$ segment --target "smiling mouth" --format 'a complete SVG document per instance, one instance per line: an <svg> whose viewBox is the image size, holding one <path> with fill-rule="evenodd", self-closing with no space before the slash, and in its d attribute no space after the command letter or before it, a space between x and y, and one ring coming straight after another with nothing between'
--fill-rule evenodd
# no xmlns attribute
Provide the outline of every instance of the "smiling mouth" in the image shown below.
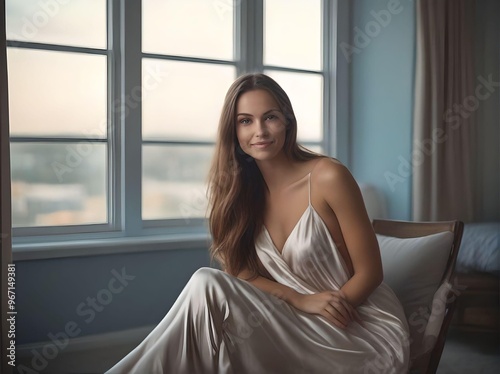
<svg viewBox="0 0 500 374"><path fill-rule="evenodd" d="M261 142L250 144L253 146L251 147L260 148L265 148L269 146L274 142L271 141L267 141L265 142Z"/></svg>

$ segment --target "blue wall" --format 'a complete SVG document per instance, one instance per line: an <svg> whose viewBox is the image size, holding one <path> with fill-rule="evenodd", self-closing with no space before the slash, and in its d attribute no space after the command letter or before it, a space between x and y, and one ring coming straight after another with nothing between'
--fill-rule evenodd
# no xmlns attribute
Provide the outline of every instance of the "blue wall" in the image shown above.
<svg viewBox="0 0 500 374"><path fill-rule="evenodd" d="M349 166L357 181L374 185L384 194L388 204L389 219L411 220L411 175L406 175L407 168L401 166L402 160L410 160L412 131L413 84L415 49L415 11L414 2L410 0L393 1L383 0L357 0L352 3L351 38L350 46L361 46L352 54L351 71L351 96L350 159ZM358 37L362 31L368 38ZM395 4L394 8L389 9L389 4ZM401 170L406 177L401 178ZM388 13L392 16L388 22ZM380 14L377 18L373 13ZM394 176L400 177L395 181Z"/></svg>
<svg viewBox="0 0 500 374"><path fill-rule="evenodd" d="M204 248L199 250L174 250L128 254L65 258L33 261L21 261L16 263L16 297L17 318L16 345L49 340L48 333L57 334L65 331L66 324L73 321L81 331L77 336L81 336L157 324L169 309L194 271L200 267L209 265L208 250ZM123 269L125 278L136 278L120 281ZM113 277L118 279L110 284ZM117 277L113 270L121 275Z"/></svg>

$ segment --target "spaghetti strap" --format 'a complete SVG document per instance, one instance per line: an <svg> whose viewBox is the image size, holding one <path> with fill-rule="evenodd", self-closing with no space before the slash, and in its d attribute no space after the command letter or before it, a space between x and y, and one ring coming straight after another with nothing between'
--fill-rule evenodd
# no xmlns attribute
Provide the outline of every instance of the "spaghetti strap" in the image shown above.
<svg viewBox="0 0 500 374"><path fill-rule="evenodd" d="M309 206L311 206L311 171L308 175L308 185L309 201Z"/></svg>

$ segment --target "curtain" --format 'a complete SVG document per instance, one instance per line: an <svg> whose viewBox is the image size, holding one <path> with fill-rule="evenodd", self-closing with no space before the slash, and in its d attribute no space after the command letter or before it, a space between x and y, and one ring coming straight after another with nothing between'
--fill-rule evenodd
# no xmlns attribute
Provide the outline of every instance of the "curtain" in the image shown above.
<svg viewBox="0 0 500 374"><path fill-rule="evenodd" d="M8 295L7 290L7 266L12 262L11 231L10 160L9 139L8 104L7 75L5 13L5 4L2 0L0 8L0 235L1 257L0 266L1 288L1 312L2 320L0 323L0 346L1 350L0 369L1 373L9 374L12 373L12 366L8 365L9 358L7 357L11 339L8 337L9 325L7 319L7 300Z"/></svg>
<svg viewBox="0 0 500 374"><path fill-rule="evenodd" d="M417 43L415 77L415 99L414 106L412 163L413 178L412 205L413 219L417 221L461 220L467 222L474 219L474 194L473 187L475 183L473 167L476 143L475 112L481 103L475 92L473 34L475 0L420 0L416 2L417 12Z"/></svg>

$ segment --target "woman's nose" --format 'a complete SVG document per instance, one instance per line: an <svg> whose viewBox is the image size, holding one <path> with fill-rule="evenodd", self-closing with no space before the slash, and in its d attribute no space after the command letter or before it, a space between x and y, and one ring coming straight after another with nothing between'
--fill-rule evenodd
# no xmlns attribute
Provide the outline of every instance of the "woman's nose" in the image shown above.
<svg viewBox="0 0 500 374"><path fill-rule="evenodd" d="M258 136L263 136L268 134L268 129L266 125L265 121L257 120L256 123L256 132Z"/></svg>

